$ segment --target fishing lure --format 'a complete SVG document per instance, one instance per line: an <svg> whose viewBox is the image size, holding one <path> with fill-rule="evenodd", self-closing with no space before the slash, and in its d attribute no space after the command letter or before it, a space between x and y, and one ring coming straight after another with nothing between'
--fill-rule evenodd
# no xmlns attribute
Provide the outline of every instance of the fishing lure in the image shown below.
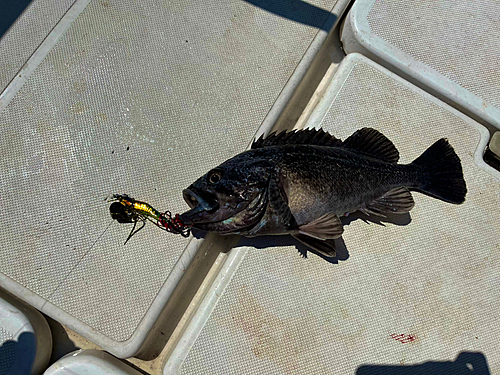
<svg viewBox="0 0 500 375"><path fill-rule="evenodd" d="M158 227L169 232L182 235L184 237L189 237L191 225L182 222L177 214L173 216L169 211L162 213L147 203L135 199L126 195L114 194L111 199L113 202L110 207L110 211L111 217L121 223L135 223L125 243L126 244L131 237L144 228L146 221L151 221ZM142 222L141 227L136 230L137 222Z"/></svg>

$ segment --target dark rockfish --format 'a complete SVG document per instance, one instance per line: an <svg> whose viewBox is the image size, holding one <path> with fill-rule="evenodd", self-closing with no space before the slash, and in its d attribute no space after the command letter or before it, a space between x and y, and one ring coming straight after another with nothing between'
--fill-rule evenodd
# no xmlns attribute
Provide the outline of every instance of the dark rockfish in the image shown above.
<svg viewBox="0 0 500 375"><path fill-rule="evenodd" d="M438 140L413 162L407 165L397 164L399 153L390 140L374 129L364 128L342 141L321 130L310 129L285 133L273 134L255 141L250 149L230 159L197 180L182 193L191 209L180 216L181 221L192 223L194 227L204 231L215 231L221 234L240 234L245 236L290 234L308 246L327 256L335 256L334 239L342 235L343 227L339 217L358 210L370 215L384 216L388 214L409 212L415 205L409 190L415 190L456 205L464 202L467 191L460 160L445 138Z"/></svg>

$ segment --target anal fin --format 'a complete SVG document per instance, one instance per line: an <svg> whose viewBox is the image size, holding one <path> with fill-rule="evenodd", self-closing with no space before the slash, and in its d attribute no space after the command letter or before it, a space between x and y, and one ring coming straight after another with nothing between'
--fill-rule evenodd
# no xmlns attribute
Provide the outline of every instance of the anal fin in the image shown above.
<svg viewBox="0 0 500 375"><path fill-rule="evenodd" d="M363 206L360 210L366 214L371 215L375 215L385 217L389 214L401 214L409 212L414 206L414 201L410 192L407 188L401 187L400 188L396 188L389 191L379 198Z"/></svg>

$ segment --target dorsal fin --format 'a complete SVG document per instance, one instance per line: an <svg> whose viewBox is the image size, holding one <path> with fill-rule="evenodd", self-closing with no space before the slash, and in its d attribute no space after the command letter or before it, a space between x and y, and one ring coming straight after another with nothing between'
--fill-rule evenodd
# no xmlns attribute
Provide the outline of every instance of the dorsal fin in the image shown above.
<svg viewBox="0 0 500 375"><path fill-rule="evenodd" d="M251 149L255 149L279 145L302 144L306 144L311 145L337 147L341 145L342 141L338 139L321 129L304 129L300 130L296 130L289 132L283 131L279 133L275 132L266 137L262 136L253 142Z"/></svg>
<svg viewBox="0 0 500 375"><path fill-rule="evenodd" d="M363 128L354 133L343 142L343 146L350 149L358 151L368 156L390 163L396 163L399 159L399 152L390 140L377 130L370 128Z"/></svg>
<svg viewBox="0 0 500 375"><path fill-rule="evenodd" d="M255 149L273 146L296 144L302 144L335 147L345 147L371 157L390 163L396 163L399 159L399 152L391 141L381 133L374 129L370 128L364 128L355 132L343 142L322 129L308 129L296 130L289 132L284 131L280 132L274 132L266 137L262 136L253 142L251 149Z"/></svg>

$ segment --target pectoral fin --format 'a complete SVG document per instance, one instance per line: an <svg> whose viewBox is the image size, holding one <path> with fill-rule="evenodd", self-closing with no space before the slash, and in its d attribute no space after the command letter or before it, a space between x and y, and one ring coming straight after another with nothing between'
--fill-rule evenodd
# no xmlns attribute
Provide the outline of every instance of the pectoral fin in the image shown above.
<svg viewBox="0 0 500 375"><path fill-rule="evenodd" d="M335 241L333 239L327 240L321 240L302 234L297 234L292 236L302 243L307 246L319 253L327 257L335 257L336 255Z"/></svg>
<svg viewBox="0 0 500 375"><path fill-rule="evenodd" d="M299 232L304 235L315 238L319 240L335 239L341 236L343 232L343 226L338 216L333 213L328 213L309 223L299 226Z"/></svg>
<svg viewBox="0 0 500 375"><path fill-rule="evenodd" d="M366 214L371 215L376 215L384 217L388 214L400 214L409 212L414 206L414 202L411 194L409 190L403 187L400 188L392 189L376 200L367 204L363 207L360 210Z"/></svg>

